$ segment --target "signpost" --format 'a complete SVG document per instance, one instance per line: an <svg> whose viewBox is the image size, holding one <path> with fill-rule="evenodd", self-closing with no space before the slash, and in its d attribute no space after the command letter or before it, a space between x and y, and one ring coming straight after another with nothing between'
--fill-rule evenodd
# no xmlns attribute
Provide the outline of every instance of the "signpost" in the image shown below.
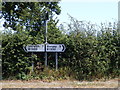
<svg viewBox="0 0 120 90"><path fill-rule="evenodd" d="M26 47L24 47L24 49L26 52L64 52L66 48L64 44L47 44L45 45L45 44L37 44L37 45L27 45ZM46 45L46 48L45 48ZM45 50L46 49L46 50Z"/></svg>
<svg viewBox="0 0 120 90"><path fill-rule="evenodd" d="M22 48L27 52L33 52L31 53L36 52L45 52L45 67L47 64L47 52L55 52L56 57L55 55L56 63L56 71L58 68L58 52L64 52L66 48L64 44L39 44L35 45L28 45ZM33 67L33 62L32 65Z"/></svg>
<svg viewBox="0 0 120 90"><path fill-rule="evenodd" d="M26 52L44 52L45 51L45 47L44 44L38 44L36 45L28 45L24 47L23 47Z"/></svg>
<svg viewBox="0 0 120 90"><path fill-rule="evenodd" d="M49 20L49 14L46 10L45 16L46 14L45 21L45 43L43 44L32 45L28 45L22 48L27 52L32 52L32 56L33 54L33 52L45 52L45 66L47 66L47 52L55 52L56 54L56 58L55 56L56 60L56 71L58 68L58 52L64 52L66 48L64 44L48 44L47 41L47 25L48 21L46 20ZM33 62L32 64L32 68L34 66Z"/></svg>
<svg viewBox="0 0 120 90"><path fill-rule="evenodd" d="M47 44L46 47L46 51L49 52L64 52L65 50L66 49L64 44Z"/></svg>

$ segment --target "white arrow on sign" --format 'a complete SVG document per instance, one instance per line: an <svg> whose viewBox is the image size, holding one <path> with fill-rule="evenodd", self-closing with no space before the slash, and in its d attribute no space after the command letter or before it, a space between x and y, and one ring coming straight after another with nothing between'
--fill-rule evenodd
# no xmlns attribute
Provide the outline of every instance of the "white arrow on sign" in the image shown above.
<svg viewBox="0 0 120 90"><path fill-rule="evenodd" d="M66 48L64 44L47 44L46 47L46 52L64 52Z"/></svg>
<svg viewBox="0 0 120 90"><path fill-rule="evenodd" d="M64 44L47 44L46 47L46 52L64 52L66 48ZM39 44L35 45L28 45L25 47L22 48L27 52L45 52L45 44Z"/></svg>
<svg viewBox="0 0 120 90"><path fill-rule="evenodd" d="M44 52L45 50L44 44L38 44L36 45L28 45L25 47L24 48L25 51L28 52Z"/></svg>

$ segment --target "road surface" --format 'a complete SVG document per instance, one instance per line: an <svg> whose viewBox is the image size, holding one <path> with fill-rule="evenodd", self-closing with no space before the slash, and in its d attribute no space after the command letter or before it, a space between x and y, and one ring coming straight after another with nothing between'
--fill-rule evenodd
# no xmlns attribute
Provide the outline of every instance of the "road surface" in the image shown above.
<svg viewBox="0 0 120 90"><path fill-rule="evenodd" d="M1 81L1 87L4 88L118 88L118 79L111 79L113 80L102 81L104 80L96 81L91 81L93 82L86 81L82 81L70 80L54 81L50 82L46 81L33 80L29 81L13 80L9 81L7 80Z"/></svg>

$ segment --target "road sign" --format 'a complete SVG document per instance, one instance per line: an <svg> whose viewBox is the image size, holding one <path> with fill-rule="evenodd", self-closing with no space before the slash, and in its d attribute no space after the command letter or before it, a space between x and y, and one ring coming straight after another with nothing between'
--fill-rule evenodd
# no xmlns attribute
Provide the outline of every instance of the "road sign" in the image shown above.
<svg viewBox="0 0 120 90"><path fill-rule="evenodd" d="M25 51L28 52L44 52L45 50L44 44L38 44L36 45L28 45L25 47L24 48Z"/></svg>
<svg viewBox="0 0 120 90"><path fill-rule="evenodd" d="M46 47L46 52L64 52L65 50L66 49L64 44L47 44Z"/></svg>
<svg viewBox="0 0 120 90"><path fill-rule="evenodd" d="M46 52L64 52L66 48L64 44L47 44L46 47ZM24 48L25 51L28 52L45 52L45 44L39 44L35 45L28 45L25 47Z"/></svg>

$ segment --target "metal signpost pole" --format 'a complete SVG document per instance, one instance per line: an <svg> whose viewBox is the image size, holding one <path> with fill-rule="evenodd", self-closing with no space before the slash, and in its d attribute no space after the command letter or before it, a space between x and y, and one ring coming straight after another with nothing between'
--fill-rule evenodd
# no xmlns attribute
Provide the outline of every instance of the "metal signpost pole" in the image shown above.
<svg viewBox="0 0 120 90"><path fill-rule="evenodd" d="M56 72L58 69L58 53L57 52L55 53L56 57L55 55L56 59Z"/></svg>
<svg viewBox="0 0 120 90"><path fill-rule="evenodd" d="M47 42L47 19L45 22L46 29L45 32L45 66L47 66L47 54L46 50Z"/></svg>
<svg viewBox="0 0 120 90"><path fill-rule="evenodd" d="M34 72L34 63L33 52L32 53L32 72Z"/></svg>

